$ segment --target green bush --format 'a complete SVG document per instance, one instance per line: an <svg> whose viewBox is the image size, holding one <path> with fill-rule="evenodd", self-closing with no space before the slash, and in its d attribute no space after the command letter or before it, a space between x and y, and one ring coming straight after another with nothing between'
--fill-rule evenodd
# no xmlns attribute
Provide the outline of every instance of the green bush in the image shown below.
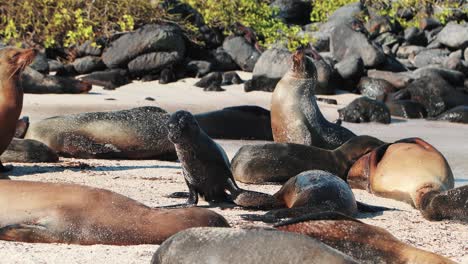
<svg viewBox="0 0 468 264"><path fill-rule="evenodd" d="M0 33L3 37L4 41L12 43L24 41L49 47L58 46L68 46L88 40L94 40L97 36L108 35L116 31L126 31L142 24L160 21L168 17L166 13L156 5L152 5L149 0L75 0L0 0Z"/></svg>
<svg viewBox="0 0 468 264"><path fill-rule="evenodd" d="M224 29L226 35L231 34L231 26L238 22L253 29L259 36L261 45L267 47L278 42L282 42L287 45L289 49L294 49L301 45L307 44L312 40L306 36L302 37L297 36L301 29L298 25L289 27L279 19L275 17L277 10L269 6L270 1L264 0L184 0L182 1L192 6L203 16L206 23L210 26Z"/></svg>
<svg viewBox="0 0 468 264"><path fill-rule="evenodd" d="M332 1L326 0L313 0L312 3L313 6L311 14L311 21L314 22L325 22L331 14L339 8L345 5L352 3L357 2L356 0L336 0Z"/></svg>

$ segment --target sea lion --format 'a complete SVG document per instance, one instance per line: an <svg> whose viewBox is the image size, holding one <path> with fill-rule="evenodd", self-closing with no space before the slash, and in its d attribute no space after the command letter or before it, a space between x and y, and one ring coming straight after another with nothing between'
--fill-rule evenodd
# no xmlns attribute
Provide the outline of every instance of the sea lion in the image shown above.
<svg viewBox="0 0 468 264"><path fill-rule="evenodd" d="M31 124L24 139L32 139L42 142L64 157L111 159L151 159L176 160L175 148L167 138L167 132L164 125L170 115L161 108L148 106L119 111L83 113L73 115L52 117Z"/></svg>
<svg viewBox="0 0 468 264"><path fill-rule="evenodd" d="M275 142L282 143L294 143L301 144L329 149L335 149L356 135L345 128L327 121L320 111L315 98L315 91L317 84L317 72L313 62L305 56L304 51L296 51L292 56L292 67L283 77L277 85L273 93L271 101L271 123Z"/></svg>
<svg viewBox="0 0 468 264"><path fill-rule="evenodd" d="M270 115L269 111L261 107L245 105L246 106L239 106L223 108L222 110L213 111L194 115L200 127L212 138L225 139L246 139L269 140L273 139L271 130Z"/></svg>
<svg viewBox="0 0 468 264"><path fill-rule="evenodd" d="M58 76L54 75L45 75L29 67L27 67L21 79L25 93L40 94L77 94L88 93L92 88L91 84L84 81L78 80L71 77Z"/></svg>
<svg viewBox="0 0 468 264"><path fill-rule="evenodd" d="M304 171L316 169L330 172L345 180L349 169L354 163L358 159L363 155L380 146L386 143L369 136L356 136L334 150L328 150L315 147L289 143L273 143L258 145L248 145L241 147L232 160L232 172L236 180L247 183L284 182L296 175Z"/></svg>
<svg viewBox="0 0 468 264"><path fill-rule="evenodd" d="M0 133L0 154L2 154L9 145L15 134L18 119L22 110L23 102L23 89L20 83L20 77L25 68L33 61L38 52L37 50L33 49L5 48L0 51L0 122L1 126ZM0 161L0 172L8 170Z"/></svg>
<svg viewBox="0 0 468 264"><path fill-rule="evenodd" d="M38 141L29 139L23 139L13 138L10 144L5 151L1 154L0 159L6 162L34 163L45 162L57 162L59 159L58 155L51 149L46 145Z"/></svg>
<svg viewBox="0 0 468 264"><path fill-rule="evenodd" d="M295 176L287 181L278 192L273 195L281 206L286 208L269 211L263 215L242 215L243 219L255 221L274 222L284 218L296 217L314 212L324 212L328 211L337 212L350 216L354 216L358 211L371 212L376 212L386 210L388 208L367 205L363 203L357 202L351 189L345 181L329 172L318 170L305 171Z"/></svg>
<svg viewBox="0 0 468 264"><path fill-rule="evenodd" d="M309 236L322 242L352 257L361 263L367 264L376 263L386 263L390 264L397 263L440 263L456 263L440 255L416 248L400 241L387 231L379 227L367 224L355 219L337 213L327 212L325 213L314 214L276 224L275 228L279 230L297 233Z"/></svg>
<svg viewBox="0 0 468 264"><path fill-rule="evenodd" d="M168 137L171 142L174 143L178 158L181 163L185 180L189 190L189 197L186 204L175 206L193 206L197 204L199 195L203 197L206 201L215 203L232 201L236 204L244 207L273 208L277 207L277 200L271 195L240 189L235 182L230 169L230 164L227 156L222 147L216 143L201 129L193 115L189 112L180 110L172 114L167 123Z"/></svg>
<svg viewBox="0 0 468 264"><path fill-rule="evenodd" d="M153 256L151 264L219 263L244 264L264 263L277 264L288 263L292 264L307 263L313 264L324 263L336 264L341 263L358 263L350 257L316 240L303 235L271 230L246 230L222 228L193 228L180 232L167 240L160 246Z"/></svg>
<svg viewBox="0 0 468 264"><path fill-rule="evenodd" d="M201 208L172 209L154 209L122 195L107 190L94 188L75 184L63 184L5 180L0 182L0 239L13 241L43 243L63 243L89 245L94 244L128 245L145 244L159 244L172 235L182 230L192 227L212 226L225 227L229 226L225 219L220 215L207 209Z"/></svg>
<svg viewBox="0 0 468 264"><path fill-rule="evenodd" d="M391 120L391 116L390 111L386 105L382 102L365 97L361 97L355 99L344 108L338 109L339 117L342 120L346 122L356 123L377 122L377 123L390 124Z"/></svg>
<svg viewBox="0 0 468 264"><path fill-rule="evenodd" d="M419 138L409 138L384 145L363 156L353 165L348 174L348 182L352 188L366 189L375 195L406 202L419 209L425 218L431 220L451 219L468 220L468 185L453 189L454 185L454 179L449 165L443 155L430 144Z"/></svg>

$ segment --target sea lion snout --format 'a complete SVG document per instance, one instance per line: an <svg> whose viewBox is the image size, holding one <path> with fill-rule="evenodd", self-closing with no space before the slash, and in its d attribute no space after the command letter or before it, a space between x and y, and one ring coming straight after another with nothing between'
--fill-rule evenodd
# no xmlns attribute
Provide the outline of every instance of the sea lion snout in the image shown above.
<svg viewBox="0 0 468 264"><path fill-rule="evenodd" d="M34 59L38 53L39 51L35 49L23 49L25 50L20 50L19 53L14 54L14 56L12 57L14 64L16 64L18 66L24 67L30 64Z"/></svg>

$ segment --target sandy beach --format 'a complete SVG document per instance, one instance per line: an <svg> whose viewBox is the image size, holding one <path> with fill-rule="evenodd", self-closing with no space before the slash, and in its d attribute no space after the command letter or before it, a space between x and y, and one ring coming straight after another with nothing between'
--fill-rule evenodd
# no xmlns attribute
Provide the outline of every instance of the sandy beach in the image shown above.
<svg viewBox="0 0 468 264"><path fill-rule="evenodd" d="M244 93L242 85L225 86L226 92L206 92L192 85L197 79L185 79L166 85L161 85L157 82L135 82L111 92L94 86L90 94L74 95L36 95L26 94L22 115L29 116L31 122L35 122L47 117L82 112L116 110L148 105L161 107L170 112L183 109L196 113L220 109L224 107L239 105L256 105L269 109L271 93L261 92ZM181 202L177 199L169 199L164 196L176 191L187 191L179 163L150 160L131 161L127 160L85 160L61 158L60 163L50 164L13 164L16 168L8 174L14 180L75 183L112 190L150 206L168 205ZM450 258L461 263L468 263L468 225L453 221L429 222L422 217L419 212L407 204L374 196L364 191L354 190L357 200L371 204L397 208L376 216L362 214L358 216L360 220L386 229L403 242ZM468 184L468 125L420 120L393 119L391 125L373 124L360 124L342 123L357 134L367 134L390 142L398 139L417 136L422 138L438 148L448 160L456 180L456 186ZM107 246L101 245L83 246L60 244L34 244L0 241L0 263L149 263L158 245L122 246ZM331 122L338 118L337 109L345 106L359 95L340 93L336 95L319 97L335 98L339 105L331 105L319 102L322 112ZM240 218L241 214L254 212L237 208L229 209L211 208L225 217L233 227L238 227L263 224L244 221ZM259 141L218 140L231 159L241 146L249 144L263 143ZM279 189L280 185L251 185L239 184L243 188L265 192L273 193ZM238 72L245 81L252 76L248 73ZM154 101L145 100L150 96Z"/></svg>

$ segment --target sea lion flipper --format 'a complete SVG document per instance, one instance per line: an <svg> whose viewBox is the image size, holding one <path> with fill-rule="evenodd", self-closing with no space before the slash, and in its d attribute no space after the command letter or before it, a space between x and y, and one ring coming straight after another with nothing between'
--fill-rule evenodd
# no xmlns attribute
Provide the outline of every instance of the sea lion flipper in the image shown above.
<svg viewBox="0 0 468 264"><path fill-rule="evenodd" d="M274 226L275 227L285 226L298 223L310 221L329 220L344 220L353 221L357 222L362 223L362 222L354 218L345 215L338 212L328 211L324 212L320 212L310 213L302 216L287 220L276 223Z"/></svg>
<svg viewBox="0 0 468 264"><path fill-rule="evenodd" d="M175 199L182 198L189 198L190 194L189 192L175 192L170 194L164 197L169 198L177 198Z"/></svg>
<svg viewBox="0 0 468 264"><path fill-rule="evenodd" d="M61 239L57 235L53 233L48 231L46 227L40 225L28 224L13 224L15 225L10 225L0 228L0 240L14 241L27 242L31 241L51 243L60 241Z"/></svg>
<svg viewBox="0 0 468 264"><path fill-rule="evenodd" d="M375 213L383 211L392 210L396 210L392 208L390 208L379 206L375 206L364 203L357 201L356 202L358 211L368 213Z"/></svg>

